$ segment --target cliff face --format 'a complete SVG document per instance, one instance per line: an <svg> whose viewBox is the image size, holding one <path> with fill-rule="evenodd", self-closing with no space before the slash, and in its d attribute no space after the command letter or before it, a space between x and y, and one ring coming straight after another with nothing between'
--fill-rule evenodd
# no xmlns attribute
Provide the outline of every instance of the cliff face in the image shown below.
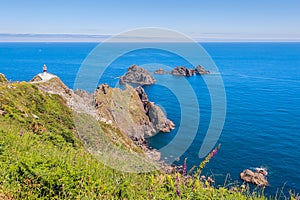
<svg viewBox="0 0 300 200"><path fill-rule="evenodd" d="M0 83L3 83L8 82L8 81L5 76L4 74L0 73Z"/></svg>
<svg viewBox="0 0 300 200"><path fill-rule="evenodd" d="M131 137L136 138L141 138L148 137L160 131L166 132L170 132L174 125L170 120L168 120L163 112L159 107L148 101L148 98L144 90L140 87L135 89L127 84L124 91L118 88L110 88L108 85L104 84L98 87L94 94L97 111L101 119L106 121L110 121L117 126Z"/></svg>
<svg viewBox="0 0 300 200"><path fill-rule="evenodd" d="M41 81L40 79L34 78L31 83L37 86L42 91L53 94L57 94L64 98L68 106L78 113L83 113L91 115L97 120L111 125L115 127L132 138L143 139L152 135L160 131L165 132L170 132L175 126L165 115L159 107L148 101L147 95L142 87L134 88L126 84L124 91L119 88L112 88L105 84L99 85L93 94L90 94L84 91L78 90L74 92L65 85L58 77L55 76L47 81Z"/></svg>
<svg viewBox="0 0 300 200"><path fill-rule="evenodd" d="M132 137L140 138L146 135L151 135L155 130L151 127L149 119L146 115L145 111L137 93L132 87L127 85L124 91L118 88L110 88L108 85L105 84L98 86L98 87L94 94L95 101L97 112L102 120L109 121L109 120L127 134Z"/></svg>

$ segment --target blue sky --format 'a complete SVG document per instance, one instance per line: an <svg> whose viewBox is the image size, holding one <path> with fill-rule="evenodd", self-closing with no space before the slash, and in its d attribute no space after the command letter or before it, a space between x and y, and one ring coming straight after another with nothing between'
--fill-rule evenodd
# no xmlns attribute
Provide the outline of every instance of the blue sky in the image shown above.
<svg viewBox="0 0 300 200"><path fill-rule="evenodd" d="M141 27L159 27L171 29L181 32L195 39L204 40L259 40L300 41L300 0L253 0L249 1L235 0L192 0L188 1L154 0L85 0L0 0L0 39L18 36L12 34L63 34L96 35L113 35L123 31ZM34 36L22 35L18 37L29 38Z"/></svg>

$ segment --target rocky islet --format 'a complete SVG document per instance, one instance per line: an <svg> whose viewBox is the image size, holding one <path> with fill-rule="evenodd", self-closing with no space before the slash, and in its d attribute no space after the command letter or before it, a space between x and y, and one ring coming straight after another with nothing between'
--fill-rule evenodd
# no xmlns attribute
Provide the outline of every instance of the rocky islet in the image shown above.
<svg viewBox="0 0 300 200"><path fill-rule="evenodd" d="M190 68L190 69L184 66L178 66L174 68L170 72L162 69L161 68L155 71L154 70L154 74L171 74L175 76L184 76L188 77L196 75L201 75L210 74L210 71L205 69L205 68L200 65L199 65L195 68Z"/></svg>

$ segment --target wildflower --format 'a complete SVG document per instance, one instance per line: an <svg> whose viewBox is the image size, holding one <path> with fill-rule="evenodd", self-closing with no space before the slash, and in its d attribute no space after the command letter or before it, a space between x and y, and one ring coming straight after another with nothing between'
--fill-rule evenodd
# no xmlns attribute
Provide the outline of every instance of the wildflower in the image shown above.
<svg viewBox="0 0 300 200"><path fill-rule="evenodd" d="M186 175L187 167L187 163L186 165L187 158L185 158L183 168L183 175Z"/></svg>
<svg viewBox="0 0 300 200"><path fill-rule="evenodd" d="M178 186L180 181L178 175L176 177L176 192L179 197L180 197L180 191Z"/></svg>
<svg viewBox="0 0 300 200"><path fill-rule="evenodd" d="M180 193L179 189L177 188L176 192L179 197L180 197L181 194Z"/></svg>
<svg viewBox="0 0 300 200"><path fill-rule="evenodd" d="M196 175L197 173L199 177L200 175L202 171L202 170L209 161L217 154L219 150L221 145L220 144L213 150L212 150L200 164L200 165L196 173Z"/></svg>
<svg viewBox="0 0 300 200"><path fill-rule="evenodd" d="M23 130L21 129L19 133L20 138L23 134Z"/></svg>
<svg viewBox="0 0 300 200"><path fill-rule="evenodd" d="M211 159L217 154L220 148L220 143L210 154L209 158L210 156L210 160Z"/></svg>

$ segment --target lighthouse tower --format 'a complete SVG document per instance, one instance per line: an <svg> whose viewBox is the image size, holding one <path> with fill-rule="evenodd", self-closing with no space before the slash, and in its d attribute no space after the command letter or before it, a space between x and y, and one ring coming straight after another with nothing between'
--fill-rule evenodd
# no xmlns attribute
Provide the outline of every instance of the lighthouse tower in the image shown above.
<svg viewBox="0 0 300 200"><path fill-rule="evenodd" d="M44 82L56 77L58 77L52 74L47 72L47 67L45 63L43 66L43 72L38 74L37 76L39 77L39 80L34 80L37 81L42 81Z"/></svg>
<svg viewBox="0 0 300 200"><path fill-rule="evenodd" d="M47 72L47 67L45 63L43 66L43 73L46 74Z"/></svg>

